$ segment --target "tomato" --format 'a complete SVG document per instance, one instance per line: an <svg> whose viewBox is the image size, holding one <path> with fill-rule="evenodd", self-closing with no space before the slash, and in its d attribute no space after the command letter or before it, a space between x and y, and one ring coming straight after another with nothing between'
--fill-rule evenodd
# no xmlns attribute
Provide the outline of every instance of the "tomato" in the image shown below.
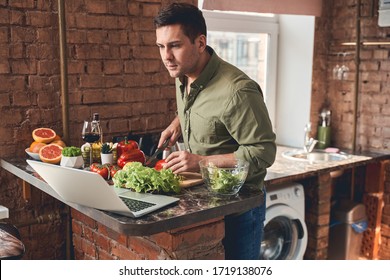
<svg viewBox="0 0 390 280"><path fill-rule="evenodd" d="M163 169L163 165L167 162L163 159L162 160L158 160L155 165L154 168L155 169L158 171L161 171L159 170Z"/></svg>
<svg viewBox="0 0 390 280"><path fill-rule="evenodd" d="M118 166L121 168L128 162L132 162L136 161L137 162L141 162L143 165L145 162L146 158L143 152L139 149L134 149L123 153L120 155L117 161Z"/></svg>
<svg viewBox="0 0 390 280"><path fill-rule="evenodd" d="M117 146L117 154L118 158L119 158L121 154L127 152L131 150L139 149L137 142L133 140L127 140L127 138L126 137L124 141L120 141Z"/></svg>
<svg viewBox="0 0 390 280"><path fill-rule="evenodd" d="M93 163L92 165L91 163L90 170L93 172L97 173L103 177L105 180L109 179L109 169L110 169L108 165L102 165L98 163Z"/></svg>
<svg viewBox="0 0 390 280"><path fill-rule="evenodd" d="M110 171L111 179L119 169L120 171L121 169L118 165L113 165L110 167Z"/></svg>

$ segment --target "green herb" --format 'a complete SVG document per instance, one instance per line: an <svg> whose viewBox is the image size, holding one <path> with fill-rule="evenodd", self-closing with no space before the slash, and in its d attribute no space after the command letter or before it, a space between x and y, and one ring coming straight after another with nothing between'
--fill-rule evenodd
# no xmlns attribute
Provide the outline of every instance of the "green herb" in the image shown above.
<svg viewBox="0 0 390 280"><path fill-rule="evenodd" d="M81 149L77 147L73 146L68 146L70 147L64 147L62 151L62 155L68 157L73 157L80 156L81 154Z"/></svg>
<svg viewBox="0 0 390 280"><path fill-rule="evenodd" d="M113 143L107 143L109 142L105 143L104 143L101 148L101 153L105 154L109 154L112 153L113 149Z"/></svg>
<svg viewBox="0 0 390 280"><path fill-rule="evenodd" d="M137 192L164 193L179 193L181 189L180 188L180 176L176 175L169 169L165 169L158 171L153 168L143 166L140 162L132 162L129 164L125 165L123 169L116 172L113 178L114 185L117 187L129 188Z"/></svg>

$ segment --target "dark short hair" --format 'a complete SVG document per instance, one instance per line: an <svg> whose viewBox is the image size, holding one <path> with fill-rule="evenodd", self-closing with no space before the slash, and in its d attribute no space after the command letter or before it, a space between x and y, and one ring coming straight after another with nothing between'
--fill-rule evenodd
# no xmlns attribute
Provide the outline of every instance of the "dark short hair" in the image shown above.
<svg viewBox="0 0 390 280"><path fill-rule="evenodd" d="M207 36L207 30L205 20L201 11L197 7L190 4L182 3L174 3L162 8L158 14L154 19L154 23L156 28L162 27L164 26L177 24L181 25L183 32L193 43L197 37L202 34Z"/></svg>

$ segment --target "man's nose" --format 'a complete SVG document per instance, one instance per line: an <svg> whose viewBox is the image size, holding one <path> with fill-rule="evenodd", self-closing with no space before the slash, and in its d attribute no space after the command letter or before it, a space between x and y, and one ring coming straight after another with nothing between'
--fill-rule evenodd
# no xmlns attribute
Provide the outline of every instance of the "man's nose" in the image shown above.
<svg viewBox="0 0 390 280"><path fill-rule="evenodd" d="M165 48L162 51L161 55L164 60L168 60L172 59L172 53L169 49Z"/></svg>

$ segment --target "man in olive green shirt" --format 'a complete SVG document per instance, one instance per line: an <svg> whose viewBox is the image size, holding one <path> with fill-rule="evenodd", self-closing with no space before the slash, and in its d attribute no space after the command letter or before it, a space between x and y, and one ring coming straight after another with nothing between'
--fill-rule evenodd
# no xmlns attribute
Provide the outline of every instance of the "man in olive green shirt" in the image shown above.
<svg viewBox="0 0 390 280"><path fill-rule="evenodd" d="M237 68L219 58L212 48L207 46L206 39L207 34L205 22L202 13L197 7L187 4L171 4L160 11L155 20L157 42L162 60L171 76L176 78L176 88L177 116L168 127L162 133L159 143L160 147L165 139L170 139L171 146L182 136L186 150L171 153L166 160L165 168L170 168L176 173L187 171L199 171L199 161L205 158L229 163L236 159L243 159L250 163L249 173L244 187L263 189L263 183L267 168L274 162L276 150L275 137L259 85ZM225 258L230 259L257 259L259 255L259 249L265 215L265 202L260 206L245 213L225 218Z"/></svg>

